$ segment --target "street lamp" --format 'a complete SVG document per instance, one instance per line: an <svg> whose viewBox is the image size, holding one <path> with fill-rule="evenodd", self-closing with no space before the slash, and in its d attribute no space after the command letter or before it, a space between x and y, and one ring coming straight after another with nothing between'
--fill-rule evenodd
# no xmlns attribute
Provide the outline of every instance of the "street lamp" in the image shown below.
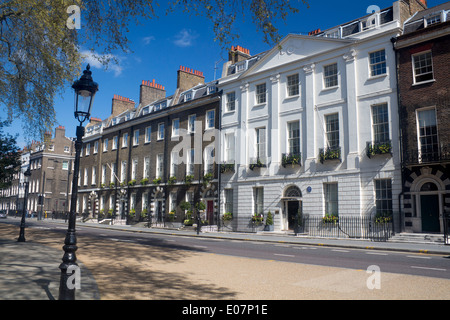
<svg viewBox="0 0 450 320"><path fill-rule="evenodd" d="M77 265L75 252L77 249L77 243L75 227L76 221L76 208L78 187L79 169L80 156L82 145L82 139L84 135L84 131L83 122L89 119L94 97L98 89L98 84L94 82L92 78L89 63L80 79L75 81L72 87L75 92L75 110L74 114L79 123L76 130L75 153L75 158L73 174L71 202L69 216L68 227L63 248L65 252L59 267L61 272L59 295L59 300L75 300L75 287L71 281L72 272L76 272Z"/></svg>
<svg viewBox="0 0 450 320"><path fill-rule="evenodd" d="M20 231L19 235L18 242L24 242L26 241L25 236L25 219L27 207L28 188L29 186L29 178L31 175L30 167L28 167L26 171L24 173L24 181L23 185L24 189L24 202L20 227Z"/></svg>

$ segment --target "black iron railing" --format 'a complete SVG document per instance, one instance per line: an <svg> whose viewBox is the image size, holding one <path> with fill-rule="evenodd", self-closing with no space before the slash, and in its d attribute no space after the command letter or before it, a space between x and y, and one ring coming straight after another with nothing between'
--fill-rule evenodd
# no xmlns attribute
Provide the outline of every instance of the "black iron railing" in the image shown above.
<svg viewBox="0 0 450 320"><path fill-rule="evenodd" d="M442 145L433 150L418 149L407 149L403 151L403 160L404 164L408 165L423 164L433 163L437 163L445 161L450 161L450 145Z"/></svg>
<svg viewBox="0 0 450 320"><path fill-rule="evenodd" d="M393 234L393 221L391 217L387 218L381 218L373 216L339 216L334 219L328 219L321 216L311 215L303 215L301 219L299 219L298 233L305 233L313 237L336 238L345 238L368 239L374 241L387 241Z"/></svg>

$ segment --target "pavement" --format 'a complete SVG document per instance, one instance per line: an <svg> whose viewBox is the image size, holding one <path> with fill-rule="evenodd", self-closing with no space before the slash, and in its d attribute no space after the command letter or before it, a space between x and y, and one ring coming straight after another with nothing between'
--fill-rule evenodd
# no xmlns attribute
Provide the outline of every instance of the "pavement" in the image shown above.
<svg viewBox="0 0 450 320"><path fill-rule="evenodd" d="M9 217L5 220L0 220L0 300L53 300L58 298L60 271L58 267L63 254L61 242L61 249L45 245L36 241L17 242L18 234L11 233L11 227L7 228L3 221L20 221L20 219ZM416 242L375 242L366 240L314 238L289 234L272 232L254 233L222 232L203 232L198 235L194 230L184 230L157 228L151 228L121 225L107 225L77 222L77 227L87 227L119 230L131 232L174 235L233 240L271 242L304 245L395 251L433 254L450 255L450 245ZM100 300L100 293L96 281L88 269L78 262L83 272L83 290L76 291L76 300ZM67 224L62 220L47 219L39 221L32 219L31 220L43 226L57 225L62 226Z"/></svg>

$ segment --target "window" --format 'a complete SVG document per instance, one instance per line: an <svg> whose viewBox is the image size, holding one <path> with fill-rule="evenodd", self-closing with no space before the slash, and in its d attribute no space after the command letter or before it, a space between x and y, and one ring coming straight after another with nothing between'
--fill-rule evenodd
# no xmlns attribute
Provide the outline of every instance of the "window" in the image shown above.
<svg viewBox="0 0 450 320"><path fill-rule="evenodd" d="M437 130L436 116L435 109L429 109L425 110L421 110L417 112L418 124L419 155L422 161L428 161L437 160L439 150Z"/></svg>
<svg viewBox="0 0 450 320"><path fill-rule="evenodd" d="M116 167L116 163L112 163L111 166L111 175L110 179L111 183L115 183L116 179L115 180Z"/></svg>
<svg viewBox="0 0 450 320"><path fill-rule="evenodd" d="M151 126L147 127L146 126L145 133L145 143L147 143L151 141Z"/></svg>
<svg viewBox="0 0 450 320"><path fill-rule="evenodd" d="M262 128L257 128L256 131L256 152L257 158L262 160L265 159L266 153L266 147L265 143L266 139L266 131L264 127Z"/></svg>
<svg viewBox="0 0 450 320"><path fill-rule="evenodd" d="M264 82L263 84L257 85L256 88L256 102L257 104L261 104L266 103L266 85Z"/></svg>
<svg viewBox="0 0 450 320"><path fill-rule="evenodd" d="M70 147L68 146L64 146L64 152L66 153L70 153Z"/></svg>
<svg viewBox="0 0 450 320"><path fill-rule="evenodd" d="M229 213L227 212L232 213L233 211L233 189L225 189L225 211L223 212Z"/></svg>
<svg viewBox="0 0 450 320"><path fill-rule="evenodd" d="M326 126L326 133L327 143L329 148L335 148L339 147L340 144L339 139L339 118L337 113L335 114L327 115L325 116Z"/></svg>
<svg viewBox="0 0 450 320"><path fill-rule="evenodd" d="M338 184L336 183L325 183L324 185L325 199L325 214L329 215L338 216Z"/></svg>
<svg viewBox="0 0 450 320"><path fill-rule="evenodd" d="M299 121L296 121L288 123L288 153L294 154L296 155L300 154L300 136Z"/></svg>
<svg viewBox="0 0 450 320"><path fill-rule="evenodd" d="M147 178L147 179L149 178L150 168L150 159L149 157L145 157L144 160L144 165L143 178Z"/></svg>
<svg viewBox="0 0 450 320"><path fill-rule="evenodd" d="M135 130L133 134L133 145L136 146L139 144L139 130Z"/></svg>
<svg viewBox="0 0 450 320"><path fill-rule="evenodd" d="M254 213L257 214L263 214L263 208L264 200L263 191L263 187L256 187L253 189L254 203Z"/></svg>
<svg viewBox="0 0 450 320"><path fill-rule="evenodd" d="M96 167L92 167L92 177L91 184L94 185L96 184L97 174L97 170L96 170L97 168Z"/></svg>
<svg viewBox="0 0 450 320"><path fill-rule="evenodd" d="M433 74L432 59L432 55L431 51L428 51L428 52L416 54L417 55L413 55L414 75L414 83L418 83L426 81L433 80L434 78Z"/></svg>
<svg viewBox="0 0 450 320"><path fill-rule="evenodd" d="M378 143L383 143L389 141L389 125L388 108L387 104L376 105L372 106L372 122L373 138L373 142Z"/></svg>
<svg viewBox="0 0 450 320"><path fill-rule="evenodd" d="M112 150L116 150L118 146L118 136L114 136L116 137L113 137L112 148Z"/></svg>
<svg viewBox="0 0 450 320"><path fill-rule="evenodd" d="M225 161L228 163L233 163L235 160L235 137L234 133L229 133L225 135Z"/></svg>
<svg viewBox="0 0 450 320"><path fill-rule="evenodd" d="M178 171L178 161L179 155L177 151L173 152L175 151L171 152L171 160L170 175L172 176L176 176Z"/></svg>
<svg viewBox="0 0 450 320"><path fill-rule="evenodd" d="M142 211L147 210L148 210L148 193L143 193L142 196Z"/></svg>
<svg viewBox="0 0 450 320"><path fill-rule="evenodd" d="M95 141L94 144L94 154L97 154L98 152L98 141Z"/></svg>
<svg viewBox="0 0 450 320"><path fill-rule="evenodd" d="M86 156L90 155L90 144L87 144L85 150L85 154Z"/></svg>
<svg viewBox="0 0 450 320"><path fill-rule="evenodd" d="M425 25L426 27L433 24L438 23L442 22L441 21L441 15L439 14L437 15L435 15L428 18L426 18L426 25Z"/></svg>
<svg viewBox="0 0 450 320"><path fill-rule="evenodd" d="M170 211L176 212L174 211L176 211L177 203L177 193L175 192L170 192L170 196L168 197L170 197L169 202L170 200Z"/></svg>
<svg viewBox="0 0 450 320"><path fill-rule="evenodd" d="M172 137L176 137L179 136L179 119L174 119L172 122Z"/></svg>
<svg viewBox="0 0 450 320"><path fill-rule="evenodd" d="M104 184L106 183L106 175L107 169L105 164L102 165L102 170L101 183Z"/></svg>
<svg viewBox="0 0 450 320"><path fill-rule="evenodd" d="M300 75L296 74L287 77L287 86L288 96L295 96L299 95L299 76Z"/></svg>
<svg viewBox="0 0 450 320"><path fill-rule="evenodd" d="M122 148L124 148L128 146L128 133L123 133L122 138Z"/></svg>
<svg viewBox="0 0 450 320"><path fill-rule="evenodd" d="M194 173L194 169L195 149L191 148L193 149L189 149L187 155L187 160L186 164L187 164L186 170L186 174L189 175L193 175Z"/></svg>
<svg viewBox="0 0 450 320"><path fill-rule="evenodd" d="M123 183L125 182L126 178L127 171L126 173L127 167L127 160L126 162L125 160L121 162L121 173L120 182Z"/></svg>
<svg viewBox="0 0 450 320"><path fill-rule="evenodd" d="M164 154L158 154L157 157L156 175L156 178L162 178L163 176L164 157Z"/></svg>
<svg viewBox="0 0 450 320"><path fill-rule="evenodd" d="M158 123L158 140L163 140L164 138L164 123L160 123L159 125Z"/></svg>
<svg viewBox="0 0 450 320"><path fill-rule="evenodd" d="M211 129L215 127L215 111L213 110L208 110L206 116L207 116L206 121L206 129Z"/></svg>
<svg viewBox="0 0 450 320"><path fill-rule="evenodd" d="M188 118L188 129L189 133L194 133L195 131L195 127L196 115L190 115Z"/></svg>
<svg viewBox="0 0 450 320"><path fill-rule="evenodd" d="M138 160L136 159L134 159L132 163L131 180L136 180L136 176L138 164Z"/></svg>
<svg viewBox="0 0 450 320"><path fill-rule="evenodd" d="M325 88L329 88L333 87L338 86L338 76L337 63L335 63L330 65L324 66L324 84Z"/></svg>
<svg viewBox="0 0 450 320"><path fill-rule="evenodd" d="M205 173L213 173L215 157L215 151L214 147L210 146L207 146L205 149L204 153L205 163Z"/></svg>
<svg viewBox="0 0 450 320"><path fill-rule="evenodd" d="M236 99L235 92L229 92L231 93L227 93L226 98L226 111L229 112L234 111L235 109L235 105Z"/></svg>
<svg viewBox="0 0 450 320"><path fill-rule="evenodd" d="M185 94L185 101L189 101L192 100L192 91L188 92Z"/></svg>
<svg viewBox="0 0 450 320"><path fill-rule="evenodd" d="M378 51L369 54L370 64L370 76L372 77L380 75L386 74L386 60L385 49Z"/></svg>
<svg viewBox="0 0 450 320"><path fill-rule="evenodd" d="M392 190L391 179L381 179L379 180L375 180L375 194L376 214L384 216L392 216Z"/></svg>
<svg viewBox="0 0 450 320"><path fill-rule="evenodd" d="M88 170L86 167L84 170L84 185L87 186L88 184Z"/></svg>
<svg viewBox="0 0 450 320"><path fill-rule="evenodd" d="M69 164L70 163L66 160L63 160L62 165L62 170L68 170Z"/></svg>

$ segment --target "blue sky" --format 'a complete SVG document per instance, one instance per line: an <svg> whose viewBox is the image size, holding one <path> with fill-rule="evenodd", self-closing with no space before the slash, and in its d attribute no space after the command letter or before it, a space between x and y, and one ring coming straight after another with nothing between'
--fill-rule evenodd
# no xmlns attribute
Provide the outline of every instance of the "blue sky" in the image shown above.
<svg viewBox="0 0 450 320"><path fill-rule="evenodd" d="M99 90L96 96L91 116L104 119L110 115L112 96L116 94L132 99L139 104L139 87L142 80L154 80L165 87L168 96L176 90L176 73L180 65L204 72L206 82L214 80L215 67L217 63L216 78L220 78L223 63L228 57L227 52L222 51L219 43L215 43L212 23L205 18L178 12L165 16L163 7L157 11L159 18L148 21L138 26L130 26L130 32L128 36L131 42L132 53L116 52L116 56L119 62L117 65L111 64L107 70L99 64L87 59L83 65L83 70L89 61L91 64L92 77L99 85ZM277 23L282 36L291 33L306 33L319 28L323 30L365 15L369 6L376 5L382 9L392 5L393 0L325 1L309 0L310 8L300 3L300 12L289 17L286 24L282 22ZM237 28L240 34L240 38L234 41L232 45L239 45L250 50L250 54L256 54L271 48L268 44L264 43L262 33L256 31L256 26L251 23L251 18L247 17L247 22L238 21ZM71 137L75 136L75 129L78 124L73 115L73 92L69 84L64 94L55 100L55 106L57 122L56 126L60 125L66 127L66 136ZM23 147L26 140L22 133L20 121L16 121L11 131L19 134L18 141L19 147ZM442 0L428 0L428 6L432 7L447 2ZM83 11L80 18L83 19Z"/></svg>

